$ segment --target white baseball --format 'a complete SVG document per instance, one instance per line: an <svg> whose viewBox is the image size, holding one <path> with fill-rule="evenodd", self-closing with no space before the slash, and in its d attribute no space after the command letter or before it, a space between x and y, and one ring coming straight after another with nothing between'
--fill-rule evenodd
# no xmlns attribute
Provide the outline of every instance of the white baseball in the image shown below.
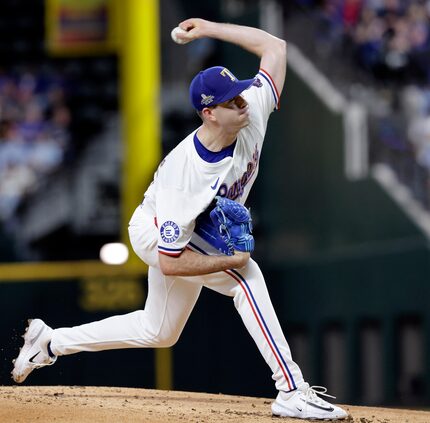
<svg viewBox="0 0 430 423"><path fill-rule="evenodd" d="M184 33L188 32L179 27L175 27L171 32L171 37L174 42L178 44L185 44L189 42L188 40L183 40L177 37L177 34L180 33Z"/></svg>

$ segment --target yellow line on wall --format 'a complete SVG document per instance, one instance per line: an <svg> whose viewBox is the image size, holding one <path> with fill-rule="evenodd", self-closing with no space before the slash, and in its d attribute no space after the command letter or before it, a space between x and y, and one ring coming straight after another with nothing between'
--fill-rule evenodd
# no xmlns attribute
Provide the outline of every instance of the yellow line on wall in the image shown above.
<svg viewBox="0 0 430 423"><path fill-rule="evenodd" d="M0 264L0 282L20 282L39 281L54 280L75 279L102 276L118 276L122 275L133 276L144 275L147 271L147 267L142 263L139 265L132 265L128 264L122 265L106 265L99 261L72 261L68 262L52 262L30 263L12 263Z"/></svg>

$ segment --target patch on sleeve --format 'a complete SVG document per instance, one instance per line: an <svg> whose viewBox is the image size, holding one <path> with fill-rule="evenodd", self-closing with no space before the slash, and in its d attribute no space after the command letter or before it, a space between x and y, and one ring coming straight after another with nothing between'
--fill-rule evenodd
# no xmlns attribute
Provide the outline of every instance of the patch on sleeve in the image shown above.
<svg viewBox="0 0 430 423"><path fill-rule="evenodd" d="M257 86L255 87L261 88L263 84L262 84L261 80L257 77L254 79L254 83L253 81L252 86Z"/></svg>
<svg viewBox="0 0 430 423"><path fill-rule="evenodd" d="M275 109L279 109L280 106L279 101L279 94L277 90L277 88L272 78L268 72L261 68L260 68L259 72L259 76L260 76L265 80L266 80L270 87L272 92L275 103Z"/></svg>
<svg viewBox="0 0 430 423"><path fill-rule="evenodd" d="M170 243L174 242L178 239L180 234L180 230L178 226L175 222L171 221L167 221L162 224L162 225L160 229L160 233L162 240L166 243Z"/></svg>

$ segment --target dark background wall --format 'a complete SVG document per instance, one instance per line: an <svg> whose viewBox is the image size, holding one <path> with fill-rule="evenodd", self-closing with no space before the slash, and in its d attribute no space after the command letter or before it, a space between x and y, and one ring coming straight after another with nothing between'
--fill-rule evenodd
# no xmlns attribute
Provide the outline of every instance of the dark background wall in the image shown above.
<svg viewBox="0 0 430 423"><path fill-rule="evenodd" d="M254 257L261 265L276 309L295 356L310 383L326 385L341 401L364 404L428 405L430 401L429 327L430 321L428 309L429 252L426 238L372 178L351 182L345 178L343 170L343 117L330 112L295 73L289 68L280 111L272 115L261 162L259 178L250 197L255 226L256 250ZM274 397L275 392L270 372L237 315L231 300L204 289L178 344L173 349L175 389ZM145 278L136 282L144 294L139 303L88 308L83 301L87 293L84 280L0 283L0 384L10 384L11 359L17 354L27 317L40 317L54 327L75 325L144 307ZM55 366L37 371L26 384L97 385L155 387L154 352L150 350L124 350L97 353L84 353L59 359ZM258 61L238 48L218 45L216 60L227 65L241 78L257 73ZM245 14L229 21L257 25L257 8L254 4ZM201 12L202 17L222 19L220 3L217 8ZM188 14L189 2L183 2L183 18ZM108 298L112 293L107 289L103 294Z"/></svg>

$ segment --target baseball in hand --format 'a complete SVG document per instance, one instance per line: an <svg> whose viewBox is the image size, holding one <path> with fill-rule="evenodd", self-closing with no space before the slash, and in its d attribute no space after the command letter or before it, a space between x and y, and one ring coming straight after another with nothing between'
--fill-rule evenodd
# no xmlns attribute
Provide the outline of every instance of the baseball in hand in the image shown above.
<svg viewBox="0 0 430 423"><path fill-rule="evenodd" d="M177 34L180 33L184 33L188 32L179 27L175 27L171 32L171 37L174 42L178 44L185 44L189 42L188 40L184 40L177 37Z"/></svg>

